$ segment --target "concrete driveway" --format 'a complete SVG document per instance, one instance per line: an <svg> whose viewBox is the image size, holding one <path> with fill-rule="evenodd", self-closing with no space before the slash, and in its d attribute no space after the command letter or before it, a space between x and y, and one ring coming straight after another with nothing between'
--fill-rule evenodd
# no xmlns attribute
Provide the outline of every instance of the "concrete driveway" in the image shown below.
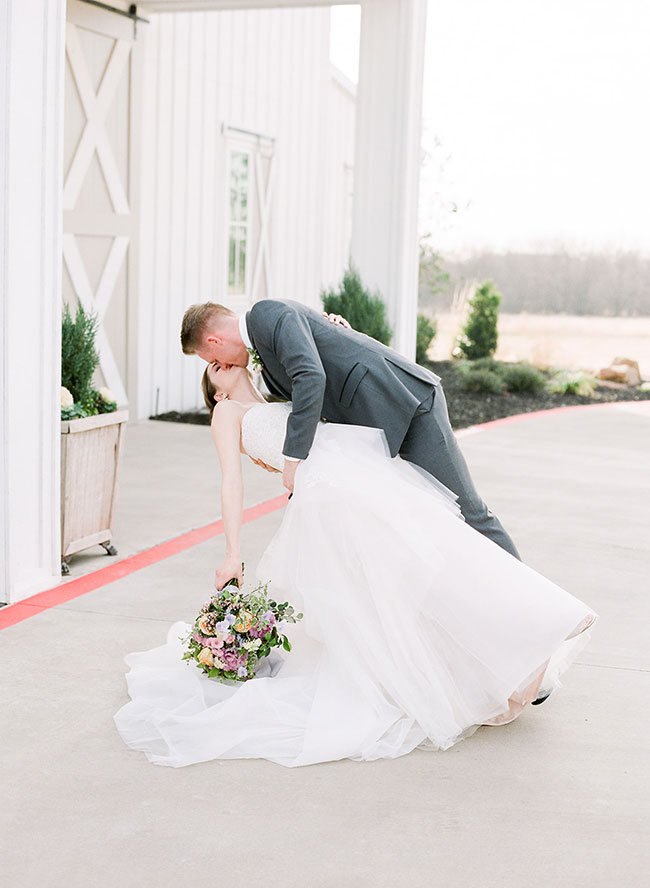
<svg viewBox="0 0 650 888"><path fill-rule="evenodd" d="M0 630L2 704L2 884L13 887L110 888L275 884L299 888L340 888L415 885L472 888L647 887L649 870L650 726L650 404L559 411L462 433L461 443L481 492L512 533L526 561L594 607L601 616L590 643L551 699L505 727L483 729L445 753L416 750L403 758L366 763L342 761L290 770L262 760L210 762L179 769L157 767L123 745L111 716L126 700L124 653L163 644L168 623L193 617L211 587L212 571L224 553L224 536L182 536L219 518L219 470L207 428L147 422L129 427L115 536L123 573L100 572L114 562L105 555L85 554L73 560L71 576L51 596L25 603L15 624ZM283 515L276 502L267 513L252 511L242 542L249 564L254 564ZM282 495L281 482L245 461L248 508ZM0 609L0 625L12 615Z"/></svg>

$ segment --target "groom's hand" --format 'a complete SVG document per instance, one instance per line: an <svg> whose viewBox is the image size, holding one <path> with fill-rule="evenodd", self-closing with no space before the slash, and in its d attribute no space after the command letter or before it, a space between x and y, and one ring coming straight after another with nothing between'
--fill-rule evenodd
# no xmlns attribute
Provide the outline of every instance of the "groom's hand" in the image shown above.
<svg viewBox="0 0 650 888"><path fill-rule="evenodd" d="M285 459L283 475L282 478L284 486L292 493L294 489L294 481L297 468L301 461L287 460Z"/></svg>
<svg viewBox="0 0 650 888"><path fill-rule="evenodd" d="M348 329L351 329L351 326L349 322L339 314L323 312L323 316L327 318L332 324L342 326Z"/></svg>

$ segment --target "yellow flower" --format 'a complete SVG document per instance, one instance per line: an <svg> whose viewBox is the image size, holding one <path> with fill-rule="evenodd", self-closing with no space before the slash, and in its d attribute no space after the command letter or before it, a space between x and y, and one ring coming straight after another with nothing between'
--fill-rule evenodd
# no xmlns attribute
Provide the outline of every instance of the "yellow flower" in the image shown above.
<svg viewBox="0 0 650 888"><path fill-rule="evenodd" d="M234 629L239 632L246 632L251 627L252 623L252 614L244 610L239 612L236 622L234 624Z"/></svg>
<svg viewBox="0 0 650 888"><path fill-rule="evenodd" d="M208 631L210 621L208 616L204 615L199 619L198 623L198 627L203 634L210 635L214 633Z"/></svg>
<svg viewBox="0 0 650 888"><path fill-rule="evenodd" d="M208 647L203 647L198 657L198 662L203 665L212 666L213 664L213 656L212 652Z"/></svg>

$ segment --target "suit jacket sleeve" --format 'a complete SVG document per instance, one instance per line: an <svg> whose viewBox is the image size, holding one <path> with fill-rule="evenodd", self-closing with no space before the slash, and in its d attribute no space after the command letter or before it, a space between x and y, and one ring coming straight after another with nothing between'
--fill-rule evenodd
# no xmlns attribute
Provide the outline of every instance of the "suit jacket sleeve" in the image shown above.
<svg viewBox="0 0 650 888"><path fill-rule="evenodd" d="M288 419L286 435L283 447L283 455L304 460L309 454L322 412L326 381L324 369L307 318L291 306L280 301L265 301L264 308L267 324L256 326L256 341L271 350L290 378L292 386L292 411Z"/></svg>

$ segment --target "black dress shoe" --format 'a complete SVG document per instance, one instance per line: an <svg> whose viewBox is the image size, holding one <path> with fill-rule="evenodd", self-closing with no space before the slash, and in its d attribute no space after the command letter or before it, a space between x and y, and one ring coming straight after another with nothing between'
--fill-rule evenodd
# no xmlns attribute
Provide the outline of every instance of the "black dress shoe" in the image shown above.
<svg viewBox="0 0 650 888"><path fill-rule="evenodd" d="M536 705L540 705L546 701L552 692L553 691L547 691L549 692L539 697L534 701L531 702L531 705L535 706Z"/></svg>

